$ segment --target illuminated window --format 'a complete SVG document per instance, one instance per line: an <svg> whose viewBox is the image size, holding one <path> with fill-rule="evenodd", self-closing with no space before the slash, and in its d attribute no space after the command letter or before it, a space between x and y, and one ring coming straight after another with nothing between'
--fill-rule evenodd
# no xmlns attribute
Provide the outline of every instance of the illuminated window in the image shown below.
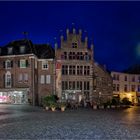
<svg viewBox="0 0 140 140"><path fill-rule="evenodd" d="M21 59L20 62L20 68L26 68L27 66L27 61L25 59Z"/></svg>
<svg viewBox="0 0 140 140"><path fill-rule="evenodd" d="M48 61L42 61L42 68L43 70L47 70L48 68Z"/></svg>

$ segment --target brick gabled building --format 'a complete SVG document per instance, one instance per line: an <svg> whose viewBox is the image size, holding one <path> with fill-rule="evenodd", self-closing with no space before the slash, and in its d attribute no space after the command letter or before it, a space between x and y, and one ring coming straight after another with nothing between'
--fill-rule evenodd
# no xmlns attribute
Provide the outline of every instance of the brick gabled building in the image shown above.
<svg viewBox="0 0 140 140"><path fill-rule="evenodd" d="M82 42L82 32L80 29L78 34L77 34L75 29L73 29L73 32L69 32L68 28L66 32L67 37L65 41L63 36L61 36L61 43L60 48L57 48L57 44L55 44L55 48L56 66L57 64L56 73L57 77L56 78L56 91L57 95L63 99L81 101L81 99L88 101L92 100L93 92L93 65L94 61L93 50L93 43L89 49L88 46L88 39L86 36L84 42Z"/></svg>
<svg viewBox="0 0 140 140"><path fill-rule="evenodd" d="M33 105L40 103L41 97L41 95L45 94L46 87L51 93L52 89L50 85L53 85L53 73L50 69L53 62L54 54L54 49L47 45L35 45L29 40L17 40L19 41L14 41L5 46L0 48L0 98L0 102L17 103L21 104L30 102ZM46 78L48 78L49 76L49 81L46 82ZM44 79L42 80L43 75ZM42 85L46 85L45 87Z"/></svg>

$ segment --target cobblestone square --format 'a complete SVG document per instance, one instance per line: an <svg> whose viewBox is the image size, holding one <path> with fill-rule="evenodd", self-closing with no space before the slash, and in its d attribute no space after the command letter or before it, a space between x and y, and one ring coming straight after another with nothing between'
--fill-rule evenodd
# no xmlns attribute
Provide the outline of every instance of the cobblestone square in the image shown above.
<svg viewBox="0 0 140 140"><path fill-rule="evenodd" d="M140 107L134 107L126 109L119 109L97 110L88 109L68 110L64 111L66 112L56 111L57 112L46 111L42 108L23 105L0 105L0 139L132 139L140 139L140 116L139 118L140 111Z"/></svg>

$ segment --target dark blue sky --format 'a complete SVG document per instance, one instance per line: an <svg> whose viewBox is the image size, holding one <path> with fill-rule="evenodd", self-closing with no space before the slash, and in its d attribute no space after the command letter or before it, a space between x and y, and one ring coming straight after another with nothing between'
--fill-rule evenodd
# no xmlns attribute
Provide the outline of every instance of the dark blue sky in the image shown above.
<svg viewBox="0 0 140 140"><path fill-rule="evenodd" d="M64 35L66 28L72 28L72 24L74 21L76 29L81 28L84 33L85 29L88 33L89 41L93 38L95 47L95 60L102 64L106 64L109 69L112 70L120 71L125 69L129 66L140 62L140 2L110 2L112 1L104 2L96 2L92 1L88 2L63 2L29 2L23 1L25 2L0 2L0 46L5 45L10 41L23 38L22 32L25 31L29 32L28 37L35 43L50 43L54 47L54 37L57 37L57 40L59 40L60 30L63 30Z"/></svg>

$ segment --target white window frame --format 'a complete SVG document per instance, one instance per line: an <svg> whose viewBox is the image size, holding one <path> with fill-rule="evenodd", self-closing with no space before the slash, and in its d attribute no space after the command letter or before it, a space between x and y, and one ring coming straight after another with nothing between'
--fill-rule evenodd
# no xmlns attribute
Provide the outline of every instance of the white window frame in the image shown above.
<svg viewBox="0 0 140 140"><path fill-rule="evenodd" d="M11 69L11 60L6 60L5 63L5 68L7 69ZM10 63L10 67L9 64L8 63Z"/></svg>
<svg viewBox="0 0 140 140"><path fill-rule="evenodd" d="M44 70L48 70L48 61L42 61L42 69ZM47 68L46 66L47 64Z"/></svg>
<svg viewBox="0 0 140 140"><path fill-rule="evenodd" d="M26 61L25 59L21 59L20 62L20 68L26 68ZM22 62L23 64L24 62L25 66L23 66Z"/></svg>
<svg viewBox="0 0 140 140"><path fill-rule="evenodd" d="M45 84L45 75L41 75L40 78L40 84Z"/></svg>
<svg viewBox="0 0 140 140"><path fill-rule="evenodd" d="M46 75L46 84L50 84L51 82L51 76L50 75Z"/></svg>
<svg viewBox="0 0 140 140"><path fill-rule="evenodd" d="M12 84L11 73L8 71L5 75L5 87L10 88L11 88ZM9 82L11 84L8 84L8 80Z"/></svg>

